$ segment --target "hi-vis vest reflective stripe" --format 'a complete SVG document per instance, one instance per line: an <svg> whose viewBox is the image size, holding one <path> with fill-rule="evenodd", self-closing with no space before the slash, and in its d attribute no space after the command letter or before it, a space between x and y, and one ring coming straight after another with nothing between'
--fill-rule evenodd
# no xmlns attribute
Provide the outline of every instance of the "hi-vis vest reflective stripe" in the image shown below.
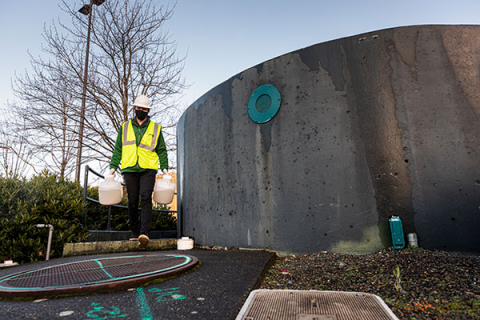
<svg viewBox="0 0 480 320"><path fill-rule="evenodd" d="M159 162L158 156L155 150L160 132L161 126L151 121L150 122L138 146L136 146L136 138L131 121L123 122L122 128L123 132L122 149L122 156L121 163L123 168L133 167L137 162L141 168L158 170Z"/></svg>

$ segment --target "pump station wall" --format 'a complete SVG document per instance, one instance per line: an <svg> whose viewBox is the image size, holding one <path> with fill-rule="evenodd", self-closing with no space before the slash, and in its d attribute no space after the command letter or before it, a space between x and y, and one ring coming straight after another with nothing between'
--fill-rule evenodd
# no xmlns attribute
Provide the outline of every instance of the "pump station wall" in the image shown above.
<svg viewBox="0 0 480 320"><path fill-rule="evenodd" d="M286 253L310 253L324 250L340 252L370 252L391 246L388 218L395 214L402 219L405 234L417 232L420 246L430 249L478 252L480 247L478 232L480 225L480 26L411 26L378 31L319 44L280 56L239 73L205 94L184 112L177 126L181 234L195 238L196 244L270 249Z"/></svg>

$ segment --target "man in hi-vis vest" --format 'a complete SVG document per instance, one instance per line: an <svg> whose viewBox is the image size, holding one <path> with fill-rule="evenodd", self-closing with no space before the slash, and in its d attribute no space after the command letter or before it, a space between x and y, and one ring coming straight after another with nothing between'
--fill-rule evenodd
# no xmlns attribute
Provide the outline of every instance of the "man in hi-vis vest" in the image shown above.
<svg viewBox="0 0 480 320"><path fill-rule="evenodd" d="M121 162L122 172L127 189L128 197L128 206L129 222L131 233L130 240L139 241L141 247L145 247L149 241L149 233L152 220L152 193L154 189L155 179L160 163L160 169L166 173L168 166L168 160L166 147L160 125L153 122L148 115L151 108L150 100L147 96L141 95L134 101L133 106L135 112L135 116L132 120L124 122L118 133L110 165L110 174L113 174ZM139 224L139 215L138 208L139 200L141 200L141 215Z"/></svg>

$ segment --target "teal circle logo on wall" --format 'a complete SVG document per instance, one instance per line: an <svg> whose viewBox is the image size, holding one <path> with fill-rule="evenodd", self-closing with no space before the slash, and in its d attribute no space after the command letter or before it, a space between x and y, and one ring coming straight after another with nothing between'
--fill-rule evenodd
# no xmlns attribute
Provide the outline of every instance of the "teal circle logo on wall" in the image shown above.
<svg viewBox="0 0 480 320"><path fill-rule="evenodd" d="M258 87L252 94L248 102L248 113L251 120L257 123L265 123L271 120L278 112L280 107L281 101L281 97L280 93L277 88L272 85L267 84Z"/></svg>

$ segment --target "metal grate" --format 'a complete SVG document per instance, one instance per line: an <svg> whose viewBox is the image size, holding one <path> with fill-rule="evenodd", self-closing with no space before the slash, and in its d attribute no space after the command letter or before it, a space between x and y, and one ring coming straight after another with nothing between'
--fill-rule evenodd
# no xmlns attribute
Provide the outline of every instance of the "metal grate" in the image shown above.
<svg viewBox="0 0 480 320"><path fill-rule="evenodd" d="M0 278L0 296L37 296L41 293L53 293L57 294L89 291L89 287L96 290L120 288L162 277L170 276L177 273L183 272L194 267L198 262L197 258L186 255L156 254L148 255L124 256L84 260L70 263L61 264L44 268L26 271Z"/></svg>
<svg viewBox="0 0 480 320"><path fill-rule="evenodd" d="M376 295L364 293L325 291L306 291L284 290L255 290L250 295L236 319L239 320L273 319L284 320L290 319L297 320L382 320L386 319L393 320L399 320L383 301Z"/></svg>

